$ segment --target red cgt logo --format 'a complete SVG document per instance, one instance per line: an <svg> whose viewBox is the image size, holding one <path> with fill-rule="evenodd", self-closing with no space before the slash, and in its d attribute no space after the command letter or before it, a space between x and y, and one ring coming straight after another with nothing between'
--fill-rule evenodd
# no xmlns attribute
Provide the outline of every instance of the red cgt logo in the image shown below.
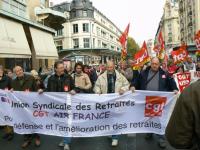
<svg viewBox="0 0 200 150"><path fill-rule="evenodd" d="M150 117L161 116L163 111L163 109L166 103L167 99L166 97L152 96L146 96L145 112L145 117Z"/></svg>

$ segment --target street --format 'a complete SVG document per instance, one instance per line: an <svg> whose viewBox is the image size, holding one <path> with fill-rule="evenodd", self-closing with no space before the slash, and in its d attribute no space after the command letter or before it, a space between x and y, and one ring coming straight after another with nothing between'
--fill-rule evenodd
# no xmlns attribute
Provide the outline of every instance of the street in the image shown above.
<svg viewBox="0 0 200 150"><path fill-rule="evenodd" d="M158 137L154 136L154 139L152 139L148 141L145 140L144 135L145 134L137 134L137 136L131 135L127 136L123 134L120 138L118 147L115 147L113 149L110 145L111 139L107 137L87 138L74 138L72 142L71 149L72 150L160 150L162 149L158 147L157 141L155 139ZM59 137L47 136L42 135L41 138L42 143L40 147L39 148L35 147L33 142L28 148L25 149L30 150L61 150L63 149L57 146L60 141L62 138ZM20 147L23 141L23 137L24 136L15 134L14 140L9 142L1 139L0 141L1 149L8 150L21 150L22 148ZM165 150L173 150L175 149L171 148L168 144L168 146ZM0 134L2 138L2 130Z"/></svg>

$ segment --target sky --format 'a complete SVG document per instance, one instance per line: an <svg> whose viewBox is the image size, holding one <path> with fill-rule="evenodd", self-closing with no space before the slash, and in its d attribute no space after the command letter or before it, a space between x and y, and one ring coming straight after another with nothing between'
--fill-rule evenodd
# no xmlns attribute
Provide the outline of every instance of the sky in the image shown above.
<svg viewBox="0 0 200 150"><path fill-rule="evenodd" d="M123 32L130 21L130 25L129 36L133 37L140 46L143 42L144 40L148 41L146 40L154 38L161 18L162 17L165 0L89 0L93 2L93 6L97 8L100 11L108 18L117 26L121 29ZM54 4L58 4L67 0L51 0ZM68 0L69 3L72 0Z"/></svg>

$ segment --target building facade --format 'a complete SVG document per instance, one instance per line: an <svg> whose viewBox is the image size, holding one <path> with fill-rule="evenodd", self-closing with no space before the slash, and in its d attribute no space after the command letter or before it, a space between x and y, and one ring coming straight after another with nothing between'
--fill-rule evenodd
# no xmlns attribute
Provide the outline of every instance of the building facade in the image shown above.
<svg viewBox="0 0 200 150"><path fill-rule="evenodd" d="M109 59L113 59L117 62L119 60L121 51L121 46L118 40L122 32L120 31L118 27L114 24L96 8L93 5L89 0L74 0L70 3L66 2L53 6L52 9L64 13L66 16L66 21L67 22L63 23L64 29L58 30L54 39L56 46L58 50L59 56L62 59L69 59L76 62L81 61L87 64L94 64L105 63Z"/></svg>
<svg viewBox="0 0 200 150"><path fill-rule="evenodd" d="M170 51L172 48L177 46L180 45L180 31L179 14L179 9L177 1L171 0L166 0L164 7L164 10L163 15L161 19L156 37L157 37L159 32L162 31L164 40L165 42L165 47L167 51Z"/></svg>
<svg viewBox="0 0 200 150"><path fill-rule="evenodd" d="M200 28L200 0L178 0L179 6L180 24L181 41L187 43L189 45L194 45L194 36Z"/></svg>
<svg viewBox="0 0 200 150"><path fill-rule="evenodd" d="M37 69L40 67L47 67L51 66L55 59L58 59L58 54L54 43L53 36L55 34L55 30L37 22L36 18L35 9L37 7L45 8L49 2L45 0L1 0L0 3L0 64L4 66L5 68L12 69L15 65L19 65L23 67L27 71L33 69Z"/></svg>

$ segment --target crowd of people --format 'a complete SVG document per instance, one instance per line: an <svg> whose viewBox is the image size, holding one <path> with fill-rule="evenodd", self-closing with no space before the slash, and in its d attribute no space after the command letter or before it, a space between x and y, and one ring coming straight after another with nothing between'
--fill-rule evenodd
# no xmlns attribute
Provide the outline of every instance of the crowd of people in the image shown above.
<svg viewBox="0 0 200 150"><path fill-rule="evenodd" d="M113 93L118 93L121 95L130 90L133 92L136 90L163 91L168 91L173 92L176 94L178 93L178 89L175 81L172 75L174 73L193 69L200 70L200 61L195 65L190 57L184 65L178 66L168 66L172 68L172 72L165 70L157 57L151 59L150 63L146 65L140 70L133 70L132 67L131 62L122 61L117 66L112 60L108 61L106 65L102 65L95 67L85 65L81 62L77 62L74 68L65 66L63 61L59 61L55 62L54 67L54 71L50 74L44 77L41 77L41 71L37 72L36 70L33 70L28 74L24 72L22 66L15 66L13 70L4 70L3 66L0 66L0 89L15 91L37 91L40 95L44 92L68 92L73 95L80 93L94 93L98 94ZM24 141L22 145L22 149L28 147L34 139L34 141L36 146L40 146L41 143L39 134L33 134L29 135L24 135ZM2 139L8 140L12 140L14 136L13 128L5 125L4 130L5 134ZM59 144L59 146L64 147L64 150L69 150L72 138L66 136ZM161 148L165 148L167 145L165 135L155 135L158 136L158 143ZM118 146L119 135L113 135L111 146ZM146 140L153 138L154 134L146 134ZM177 125L181 123L176 121Z"/></svg>

